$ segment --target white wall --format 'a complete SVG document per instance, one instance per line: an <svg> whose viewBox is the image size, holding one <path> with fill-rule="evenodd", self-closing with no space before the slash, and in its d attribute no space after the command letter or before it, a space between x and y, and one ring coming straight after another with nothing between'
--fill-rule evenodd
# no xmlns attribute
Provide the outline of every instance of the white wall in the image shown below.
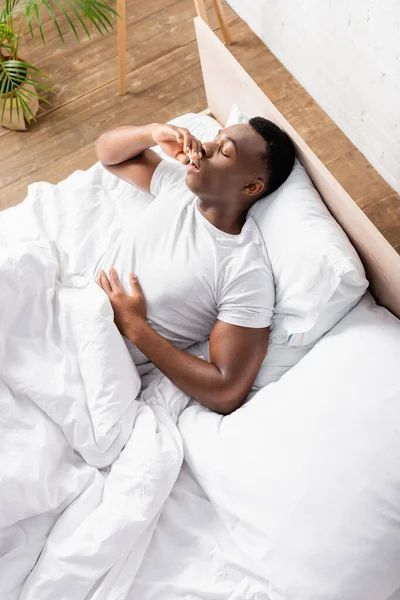
<svg viewBox="0 0 400 600"><path fill-rule="evenodd" d="M232 7L248 24L366 157L391 186L400 192L400 0L227 0Z"/></svg>

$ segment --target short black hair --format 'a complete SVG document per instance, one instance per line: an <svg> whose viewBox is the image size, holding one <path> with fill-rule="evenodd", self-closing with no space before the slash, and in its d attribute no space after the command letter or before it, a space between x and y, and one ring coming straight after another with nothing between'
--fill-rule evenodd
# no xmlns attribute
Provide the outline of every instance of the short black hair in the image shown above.
<svg viewBox="0 0 400 600"><path fill-rule="evenodd" d="M295 152L293 144L288 135L274 123L262 117L254 117L249 120L249 123L257 133L263 137L266 142L266 151L263 160L265 163L267 179L266 182L266 188L263 192L263 196L270 194L281 186L286 181L292 170L295 158Z"/></svg>

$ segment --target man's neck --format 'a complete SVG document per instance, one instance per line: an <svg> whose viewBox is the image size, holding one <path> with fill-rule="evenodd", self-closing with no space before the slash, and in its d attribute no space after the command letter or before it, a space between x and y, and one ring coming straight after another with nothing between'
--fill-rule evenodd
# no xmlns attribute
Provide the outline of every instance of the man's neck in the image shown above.
<svg viewBox="0 0 400 600"><path fill-rule="evenodd" d="M237 210L229 209L224 205L219 205L217 206L207 201L204 201L199 198L196 200L198 208L203 216L214 226L224 232L234 235L239 235L246 220L246 215L242 213L238 214Z"/></svg>

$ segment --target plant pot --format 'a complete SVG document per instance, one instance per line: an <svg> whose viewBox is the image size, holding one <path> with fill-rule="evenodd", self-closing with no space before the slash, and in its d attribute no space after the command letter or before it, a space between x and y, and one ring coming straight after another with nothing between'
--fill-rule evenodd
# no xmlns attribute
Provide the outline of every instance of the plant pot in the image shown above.
<svg viewBox="0 0 400 600"><path fill-rule="evenodd" d="M28 76L23 83L12 91L0 96L0 125L5 128L13 130L27 130L27 123L21 110L17 112L14 99L12 106L11 113L10 112L11 101L13 96L15 95L16 90L24 89L28 92L36 92L35 88ZM39 102L37 96L30 96L30 99L25 100L33 115L37 114L39 107ZM3 109L4 97L6 106L3 119L1 119L1 115Z"/></svg>

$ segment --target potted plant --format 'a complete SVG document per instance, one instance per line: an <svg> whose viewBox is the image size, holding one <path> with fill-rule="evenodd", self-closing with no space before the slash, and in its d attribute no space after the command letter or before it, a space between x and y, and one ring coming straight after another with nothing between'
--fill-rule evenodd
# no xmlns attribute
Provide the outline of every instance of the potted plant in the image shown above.
<svg viewBox="0 0 400 600"><path fill-rule="evenodd" d="M0 125L12 129L23 130L34 119L39 107L39 100L45 100L43 93L49 90L45 81L48 77L37 67L23 59L18 52L24 36L29 35L33 38L35 28L45 45L45 38L42 23L43 10L47 12L60 38L64 42L60 20L65 21L80 43L79 26L90 39L88 25L92 24L102 36L113 27L111 18L118 13L109 5L97 0L0 0Z"/></svg>

